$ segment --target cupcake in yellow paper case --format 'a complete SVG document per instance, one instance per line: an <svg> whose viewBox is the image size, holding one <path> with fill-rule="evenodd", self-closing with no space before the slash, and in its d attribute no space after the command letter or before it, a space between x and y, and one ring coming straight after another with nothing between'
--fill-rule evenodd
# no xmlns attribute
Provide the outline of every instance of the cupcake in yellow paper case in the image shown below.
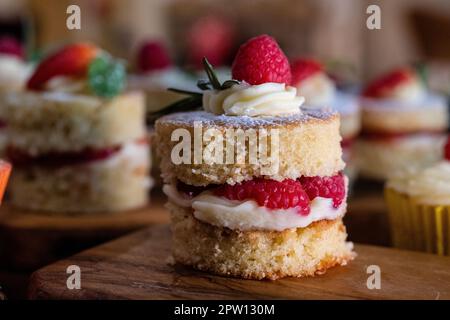
<svg viewBox="0 0 450 320"><path fill-rule="evenodd" d="M385 196L388 207L392 241L395 247L412 250L424 251L441 255L450 255L450 141L448 138L444 149L445 159L425 169L417 170L401 177L389 180L385 188Z"/></svg>

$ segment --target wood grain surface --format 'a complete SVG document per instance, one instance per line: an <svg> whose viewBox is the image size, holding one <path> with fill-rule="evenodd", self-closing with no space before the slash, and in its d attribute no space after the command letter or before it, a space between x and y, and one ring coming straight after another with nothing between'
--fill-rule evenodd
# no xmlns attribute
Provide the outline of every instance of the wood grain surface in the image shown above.
<svg viewBox="0 0 450 320"><path fill-rule="evenodd" d="M195 271L178 265L174 266L170 264L170 232L168 226L153 226L103 245L88 250L39 270L31 276L29 291L29 297L33 299L450 299L450 258L426 254L365 245L356 245L357 258L347 266L333 268L324 275L308 278L288 278L275 281L256 281L228 278ZM69 290L66 285L67 277L66 270L69 265L78 265L81 269L81 290ZM369 290L366 285L369 275L366 268L371 265L378 265L381 270L381 289Z"/></svg>
<svg viewBox="0 0 450 320"><path fill-rule="evenodd" d="M14 208L5 204L0 208L0 268L18 271L33 271L47 264L85 249L113 239L153 224L167 223L169 219L168 213L163 206L164 198L160 195L156 195L147 207L136 210L112 214L103 214L75 216L63 216L43 214L39 214Z"/></svg>

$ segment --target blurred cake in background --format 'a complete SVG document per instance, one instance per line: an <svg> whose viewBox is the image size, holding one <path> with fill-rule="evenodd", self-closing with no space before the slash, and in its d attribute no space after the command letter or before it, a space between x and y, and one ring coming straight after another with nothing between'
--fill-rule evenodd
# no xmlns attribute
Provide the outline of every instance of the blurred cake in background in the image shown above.
<svg viewBox="0 0 450 320"><path fill-rule="evenodd" d="M140 90L144 92L146 96L146 106L147 120L148 124L152 125L158 116L158 112L174 102L180 99L181 95L175 92L166 90L171 87L175 87L180 89L191 90L195 87L195 82L191 76L174 65L173 61L167 49L162 42L156 41L147 41L141 45L138 51L135 66L136 72L128 77L128 87L132 90Z"/></svg>
<svg viewBox="0 0 450 320"><path fill-rule="evenodd" d="M197 79L209 79L205 71L203 62L203 58L207 58L209 62L214 68L216 76L221 83L231 79L231 58L236 49L235 45L237 38L235 22L226 15L214 11L198 17L187 28L184 45L186 55L184 63L188 69L193 70Z"/></svg>
<svg viewBox="0 0 450 320"><path fill-rule="evenodd" d="M362 129L363 133L357 144L358 159L360 172L364 177L378 180L382 180L400 175L408 171L427 166L436 162L442 157L442 149L448 124L448 112L445 98L429 92L422 78L414 68L405 67L393 71L374 80L363 91L361 100L362 112Z"/></svg>
<svg viewBox="0 0 450 320"><path fill-rule="evenodd" d="M0 116L7 121L7 144L6 155L15 167L9 186L10 203L18 207L61 214L120 211L144 206L148 202L149 178L149 161L148 144L145 127L145 113L144 96L138 92L121 93L125 86L125 69L122 63L92 44L78 43L62 48L42 61L28 80L26 90L7 94Z"/></svg>
<svg viewBox="0 0 450 320"><path fill-rule="evenodd" d="M15 38L5 36L0 38L0 110L3 106L3 97L6 92L22 90L31 71L31 67L25 62L25 53L23 47ZM6 140L5 131L6 123L4 119L0 118L0 156L3 155Z"/></svg>
<svg viewBox="0 0 450 320"><path fill-rule="evenodd" d="M356 96L337 90L334 82L326 73L322 64L318 60L303 58L298 58L291 62L292 76L292 85L296 87L298 95L305 97L305 105L301 108L308 109L322 108L336 110L340 115L340 133L342 137L341 143L343 151L343 158L346 164L345 172L349 179L350 183L353 182L357 174L357 166L355 156L353 149L353 144L360 131L361 123L359 105Z"/></svg>
<svg viewBox="0 0 450 320"><path fill-rule="evenodd" d="M180 111L183 109L173 110L170 106L183 97L183 96L176 92L168 90L170 88L176 88L186 90L192 90L196 88L195 83L192 76L175 66L166 47L160 41L147 41L140 46L135 65L136 72L128 77L128 88L131 90L138 90L144 92L146 103L146 120L151 149L151 166L152 170L151 174L156 185L160 185L159 159L152 143L154 132L153 124L162 115L176 111Z"/></svg>
<svg viewBox="0 0 450 320"><path fill-rule="evenodd" d="M393 245L398 248L409 250L416 250L450 256L450 243L449 239L450 233L450 182L450 140L447 140L444 150L444 158L428 167L415 170L401 177L389 179L385 188L385 196L389 214L390 227Z"/></svg>

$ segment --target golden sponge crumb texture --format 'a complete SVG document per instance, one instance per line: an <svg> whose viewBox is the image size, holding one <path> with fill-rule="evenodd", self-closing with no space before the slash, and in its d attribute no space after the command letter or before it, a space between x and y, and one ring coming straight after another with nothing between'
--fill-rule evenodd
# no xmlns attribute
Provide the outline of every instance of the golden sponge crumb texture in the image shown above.
<svg viewBox="0 0 450 320"><path fill-rule="evenodd" d="M148 194L151 183L148 176L149 168L149 161L148 146L144 144L138 147L141 148L140 157L131 157L124 155L114 155L110 159L77 165L73 165L57 168L48 168L35 166L15 167L10 181L9 188L10 201L14 205L21 208L39 211L43 213L51 213L63 215L89 213L108 213L138 208L146 205L148 201Z"/></svg>
<svg viewBox="0 0 450 320"><path fill-rule="evenodd" d="M157 150L161 159L161 169L164 182L169 184L178 179L187 184L198 186L204 186L210 184L233 184L261 176L272 179L281 180L288 178L296 179L301 176L330 176L343 169L344 164L341 158L341 152L339 129L339 116L335 113L312 111L308 113L285 117L265 117L259 118L224 116L203 112L177 113L160 118L156 123L156 138ZM228 129L266 129L270 138L270 129L274 128L279 130L279 164L277 170L266 170L271 166L262 162L250 163L218 164L214 163L210 164L194 164L191 157L191 164L174 164L171 159L171 153L174 146L180 143L180 141L171 141L172 132L177 129L186 129L191 134L191 155L194 154L194 121L201 122L203 132L212 128L219 131L224 139L224 151L228 142L226 133ZM240 144L235 154L244 153L247 160L251 147L248 142L244 145ZM270 141L267 145L269 150L268 155L271 155ZM203 140L203 151L208 143ZM237 141L231 137L229 140Z"/></svg>
<svg viewBox="0 0 450 320"><path fill-rule="evenodd" d="M8 141L15 147L32 155L38 155L56 151L62 152L69 151L73 152L89 148L96 149L118 145L141 138L145 136L145 107L144 94L137 92L128 92L108 101L97 97L58 92L37 93L33 92L22 92L20 93L11 93L5 96L3 107L0 110L0 116L8 125Z"/></svg>
<svg viewBox="0 0 450 320"><path fill-rule="evenodd" d="M323 220L312 224L305 228L289 229L281 232L271 231L236 231L207 224L195 219L190 208L183 208L169 202L167 206L171 212L173 240L173 256L176 262L193 267L199 270L212 272L221 275L238 277L248 279L276 279L289 276L296 277L311 276L321 274L331 267L339 265L345 265L356 256L352 251L352 244L346 241L347 233L341 219L329 221Z"/></svg>

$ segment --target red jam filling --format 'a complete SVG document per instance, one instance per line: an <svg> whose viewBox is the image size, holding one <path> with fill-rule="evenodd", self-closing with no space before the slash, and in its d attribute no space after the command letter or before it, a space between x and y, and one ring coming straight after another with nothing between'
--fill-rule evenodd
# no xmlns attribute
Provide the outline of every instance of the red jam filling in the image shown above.
<svg viewBox="0 0 450 320"><path fill-rule="evenodd" d="M6 156L15 166L22 166L33 165L51 167L59 167L89 163L108 159L119 152L122 148L122 146L116 146L100 149L87 148L81 151L75 152L52 152L37 156L32 156L21 150L12 146L8 146L6 150ZM148 142L146 138L143 138L136 141L136 143L143 144Z"/></svg>

